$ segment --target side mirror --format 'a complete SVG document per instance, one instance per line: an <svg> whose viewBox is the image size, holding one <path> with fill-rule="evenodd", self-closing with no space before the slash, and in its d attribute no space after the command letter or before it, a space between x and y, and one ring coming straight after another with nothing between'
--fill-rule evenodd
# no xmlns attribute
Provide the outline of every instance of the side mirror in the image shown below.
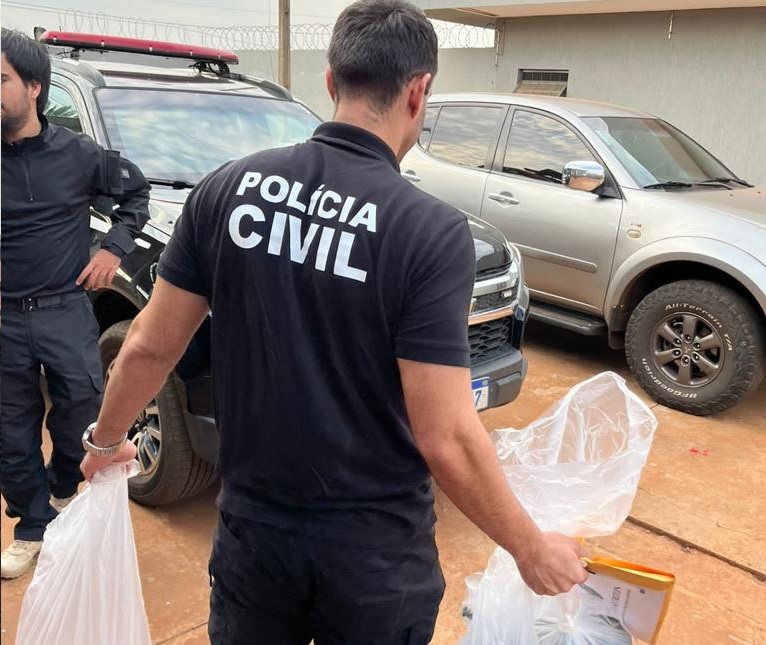
<svg viewBox="0 0 766 645"><path fill-rule="evenodd" d="M570 188L587 192L591 192L601 186L605 181L605 171L602 165L594 161L573 161L567 163L564 167L562 175L562 183Z"/></svg>

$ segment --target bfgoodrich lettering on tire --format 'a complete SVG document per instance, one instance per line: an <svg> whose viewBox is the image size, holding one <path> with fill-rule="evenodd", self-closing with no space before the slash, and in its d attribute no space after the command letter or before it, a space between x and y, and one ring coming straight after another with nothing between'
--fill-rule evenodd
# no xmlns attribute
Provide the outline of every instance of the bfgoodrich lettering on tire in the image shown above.
<svg viewBox="0 0 766 645"><path fill-rule="evenodd" d="M142 473L128 480L130 497L137 502L150 506L159 506L186 498L206 488L216 478L213 466L198 457L192 449L185 422L179 389L175 375L171 374L160 392L141 414L128 435L137 445L138 452L137 457L142 467ZM102 364L105 372L105 383L109 380L116 357L125 340L131 321L127 320L111 326L104 332L99 341Z"/></svg>
<svg viewBox="0 0 766 645"><path fill-rule="evenodd" d="M748 301L733 290L711 281L684 280L663 286L650 293L641 301L632 314L626 332L626 356L632 371L643 388L659 403L688 413L705 416L728 409L757 387L763 378L765 350L763 322Z"/></svg>

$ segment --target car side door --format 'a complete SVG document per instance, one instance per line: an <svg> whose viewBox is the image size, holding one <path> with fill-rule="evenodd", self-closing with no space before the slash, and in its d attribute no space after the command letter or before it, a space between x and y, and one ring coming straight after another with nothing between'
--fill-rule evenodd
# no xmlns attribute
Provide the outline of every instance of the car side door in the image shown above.
<svg viewBox="0 0 766 645"><path fill-rule="evenodd" d="M492 170L487 180L481 213L481 217L498 227L519 249L524 259L525 277L534 298L603 317L603 308L614 256L622 208L620 194L607 171L607 178L614 190L602 192L607 196L573 189L563 184L563 166L572 161L594 161L604 165L582 134L563 118L541 110L516 107L509 116Z"/></svg>
<svg viewBox="0 0 766 645"><path fill-rule="evenodd" d="M491 164L497 148L499 137L508 109L506 105L494 104L453 103L442 105L428 105L423 130L418 142L401 162L402 175L425 191L456 207L478 216L482 205L482 199Z"/></svg>

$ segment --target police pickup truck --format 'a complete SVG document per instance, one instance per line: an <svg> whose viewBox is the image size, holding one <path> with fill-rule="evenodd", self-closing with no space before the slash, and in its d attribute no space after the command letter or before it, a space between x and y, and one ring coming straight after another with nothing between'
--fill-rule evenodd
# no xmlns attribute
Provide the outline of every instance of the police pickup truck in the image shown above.
<svg viewBox="0 0 766 645"><path fill-rule="evenodd" d="M48 31L40 39L51 49L52 83L46 114L48 121L87 133L103 146L118 150L139 166L151 184L151 218L137 241L137 250L125 258L111 287L93 294L94 309L101 329L100 349L106 380L133 318L150 299L157 263L192 187L208 173L228 161L264 149L292 144L307 139L321 120L284 88L269 81L231 72L229 66L238 63L236 54L214 49L126 38ZM130 433L137 446L142 473L130 480L130 495L136 502L156 506L180 500L207 487L213 480L218 444L210 375L209 323L204 323L156 399L140 415ZM529 305L519 254L495 227L469 216L476 248L476 282L468 321L472 361L473 389L478 410L504 405L517 397L527 368L520 348ZM113 204L94 204L91 220L93 250L110 224L107 216Z"/></svg>

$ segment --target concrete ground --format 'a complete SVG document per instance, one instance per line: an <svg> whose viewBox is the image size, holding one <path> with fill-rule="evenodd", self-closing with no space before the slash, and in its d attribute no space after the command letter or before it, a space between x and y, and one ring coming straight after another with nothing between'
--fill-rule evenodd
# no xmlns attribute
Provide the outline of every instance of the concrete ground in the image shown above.
<svg viewBox="0 0 766 645"><path fill-rule="evenodd" d="M674 571L678 579L668 615L658 645L766 645L766 551L762 545L766 526L766 384L742 405L713 419L690 417L651 403L660 423L629 522L615 535L590 541L591 551ZM208 590L206 567L215 520L214 489L177 506L154 510L132 505L132 514L145 600L155 644L200 645L207 643L206 631ZM603 339L581 338L550 327L532 324L525 349L531 365L521 397L513 404L482 414L487 428L524 427L578 382L607 368L629 377L621 353L608 350ZM437 535L447 586L433 644L453 645L465 630L459 617L466 575L483 570L494 547L441 493L437 497ZM12 645L22 597L31 573L16 581L3 581L0 592L2 607L0 645ZM2 548L10 542L12 522L2 515Z"/></svg>

